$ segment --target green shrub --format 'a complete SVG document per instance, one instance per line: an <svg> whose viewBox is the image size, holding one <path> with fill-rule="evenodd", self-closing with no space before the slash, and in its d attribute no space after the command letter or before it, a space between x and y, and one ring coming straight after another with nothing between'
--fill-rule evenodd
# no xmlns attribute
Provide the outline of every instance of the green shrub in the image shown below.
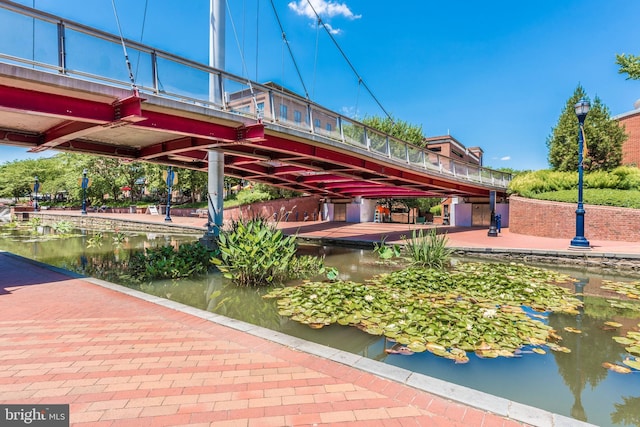
<svg viewBox="0 0 640 427"><path fill-rule="evenodd" d="M429 211L431 213L435 216L440 216L442 211L441 205L437 205L430 208Z"/></svg>
<svg viewBox="0 0 640 427"><path fill-rule="evenodd" d="M521 173L514 177L509 186L508 193L517 194L525 197L548 200L561 201L568 198L572 200L577 198L578 172L562 172L546 170ZM598 189L610 191L619 190L640 190L640 169L635 167L621 166L609 172L601 171L585 172L584 177L584 189ZM621 200L621 204L612 206L626 206L630 204L626 200L627 196L613 195L609 197L593 193L592 200L586 203L613 205L610 203L619 203L615 200ZM572 198L562 193L564 191L575 192L576 196ZM561 193L554 196L555 191ZM631 194L630 198L635 197Z"/></svg>
<svg viewBox="0 0 640 427"><path fill-rule="evenodd" d="M129 260L129 271L134 278L139 281L168 278L176 279L199 274L206 274L209 269L210 263L209 261L214 252L198 242L191 244L182 244L176 252L173 246L169 245L157 248L148 248L143 252L139 252L132 254Z"/></svg>
<svg viewBox="0 0 640 427"><path fill-rule="evenodd" d="M262 218L236 221L229 230L222 231L219 237L220 258L214 258L210 261L217 266L224 275L238 285L247 286L260 286L276 284L280 284L290 279L308 277L322 271L322 259L315 257L296 257L296 236L284 236L282 232Z"/></svg>
<svg viewBox="0 0 640 427"><path fill-rule="evenodd" d="M237 195L237 201L241 204L250 204L258 202L267 201L272 199L272 197L269 193L256 190L241 190Z"/></svg>
<svg viewBox="0 0 640 427"><path fill-rule="evenodd" d="M447 247L447 239L446 234L438 235L436 228L431 228L426 236L421 228L416 234L416 230L413 230L411 239L404 237L406 251L412 264L419 266L431 268L442 269L446 266L453 251L453 250Z"/></svg>
<svg viewBox="0 0 640 427"><path fill-rule="evenodd" d="M607 206L626 207L631 208L640 209L640 191L636 190L593 189L586 188L583 193L583 201L587 204ZM566 190L537 194L532 197L536 199L572 203L577 203L577 188L570 190Z"/></svg>

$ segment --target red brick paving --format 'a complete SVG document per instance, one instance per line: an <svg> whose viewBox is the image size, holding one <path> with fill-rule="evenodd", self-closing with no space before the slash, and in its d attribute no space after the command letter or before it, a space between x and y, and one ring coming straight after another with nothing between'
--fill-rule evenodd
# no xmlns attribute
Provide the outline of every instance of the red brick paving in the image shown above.
<svg viewBox="0 0 640 427"><path fill-rule="evenodd" d="M0 252L0 403L70 403L71 425L78 426L247 426L511 426L520 424L373 375L216 324L37 266Z"/></svg>

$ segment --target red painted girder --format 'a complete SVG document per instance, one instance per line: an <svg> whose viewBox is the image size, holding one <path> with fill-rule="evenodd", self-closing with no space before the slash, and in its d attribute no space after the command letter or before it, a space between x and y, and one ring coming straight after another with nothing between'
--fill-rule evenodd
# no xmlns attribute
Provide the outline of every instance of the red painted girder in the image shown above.
<svg viewBox="0 0 640 427"><path fill-rule="evenodd" d="M102 130L101 125L96 125L95 123L91 123L76 121L67 121L47 130L44 134L42 143L28 151L31 152L38 152L55 147L65 142L84 137L92 133Z"/></svg>
<svg viewBox="0 0 640 427"><path fill-rule="evenodd" d="M251 179L263 182L283 188L293 189L298 191L309 192L324 194L335 196L339 196L341 194L334 192L325 190L314 186L306 185L297 181L295 176L274 175L269 173L265 173L266 168L260 167L260 165L230 165L225 168L225 173L233 174L233 170L244 172L241 174L244 179ZM246 174L247 171L250 175Z"/></svg>
<svg viewBox="0 0 640 427"><path fill-rule="evenodd" d="M122 146L117 146L107 145L81 140L75 140L71 141L66 141L55 148L70 151L78 151L83 152L103 155L122 158L135 159L137 152L137 150L133 148Z"/></svg>
<svg viewBox="0 0 640 427"><path fill-rule="evenodd" d="M27 146L35 146L40 142L41 138L39 135L32 134L6 130L0 130L0 140L10 145Z"/></svg>
<svg viewBox="0 0 640 427"><path fill-rule="evenodd" d="M446 190L454 189L461 194L476 194L479 192L483 195L489 192L469 185L460 184L453 176L451 181L447 181L440 177L433 177L428 170L424 170L424 176L413 172L404 172L394 166L380 164L370 159L359 158L354 155L336 151L325 147L319 147L295 141L291 141L284 138L271 135L268 135L267 140L255 144L266 149L270 149L281 152L292 153L305 156L316 159L322 162L330 162L341 165L353 170L358 170L377 173L381 175L391 176L405 180L412 181L416 183L425 184Z"/></svg>
<svg viewBox="0 0 640 427"><path fill-rule="evenodd" d="M221 142L238 142L240 137L244 137L245 128L242 126L237 127L214 123L209 121L177 116L169 114L145 110L143 113L147 120L135 124L134 126L151 130L163 131L188 136L199 137L203 138L201 148L207 149L215 146ZM257 138L264 129L262 124L255 124L250 131L253 139ZM203 142L209 139L207 143Z"/></svg>
<svg viewBox="0 0 640 427"><path fill-rule="evenodd" d="M35 91L0 85L0 109L33 114L75 119L97 123L107 123L114 120L114 109L112 105L104 103L66 96Z"/></svg>

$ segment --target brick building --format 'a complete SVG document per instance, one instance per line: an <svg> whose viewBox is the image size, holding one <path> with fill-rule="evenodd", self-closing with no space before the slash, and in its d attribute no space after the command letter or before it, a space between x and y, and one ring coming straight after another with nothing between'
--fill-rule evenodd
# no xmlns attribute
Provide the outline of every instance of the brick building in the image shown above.
<svg viewBox="0 0 640 427"><path fill-rule="evenodd" d="M634 103L634 110L612 117L615 119L622 125L624 125L628 138L624 143L622 149L623 153L622 158L622 164L625 165L640 167L640 99Z"/></svg>

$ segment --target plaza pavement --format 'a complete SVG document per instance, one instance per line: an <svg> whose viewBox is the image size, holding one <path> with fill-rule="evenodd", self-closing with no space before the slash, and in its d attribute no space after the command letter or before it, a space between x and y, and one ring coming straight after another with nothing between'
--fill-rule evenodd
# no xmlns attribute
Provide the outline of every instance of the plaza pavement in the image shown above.
<svg viewBox="0 0 640 427"><path fill-rule="evenodd" d="M0 251L0 404L69 404L72 426L393 426L459 426L508 427L522 425L549 426L587 426L578 421L323 346L91 278L81 277ZM301 234L379 242L381 232L395 241L395 233L407 234L410 226L395 224L365 224L287 223L280 226L295 227ZM452 245L475 246L503 244L549 250L565 250L567 242L511 235L504 229L500 237L487 238L485 230L452 231L448 234ZM607 252L639 254L637 246L619 242L592 242ZM173 217L176 226L202 227L203 219ZM164 218L130 214L131 220L152 221Z"/></svg>

